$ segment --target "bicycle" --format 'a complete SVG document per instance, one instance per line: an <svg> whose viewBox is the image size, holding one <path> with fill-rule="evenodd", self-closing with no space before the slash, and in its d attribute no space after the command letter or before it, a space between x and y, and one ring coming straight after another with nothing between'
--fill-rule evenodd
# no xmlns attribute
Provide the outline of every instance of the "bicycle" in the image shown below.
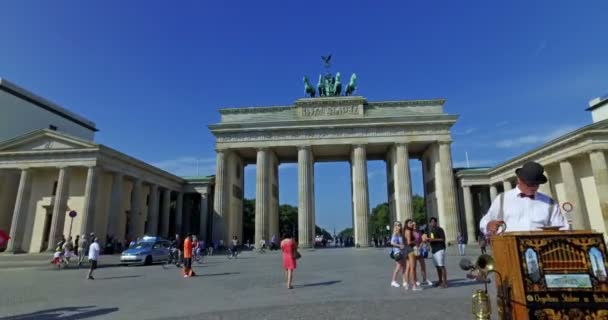
<svg viewBox="0 0 608 320"><path fill-rule="evenodd" d="M203 251L205 251L200 248L197 248L194 253L194 260L199 264L200 264L204 263L203 256L204 256Z"/></svg>
<svg viewBox="0 0 608 320"><path fill-rule="evenodd" d="M166 261L162 265L163 268L166 269L170 268L171 264L178 268L180 268L181 264L179 260L179 252L176 248L171 248Z"/></svg>
<svg viewBox="0 0 608 320"><path fill-rule="evenodd" d="M238 248L230 248L228 252L228 259L232 259L232 258L236 259L240 253L240 249L239 251Z"/></svg>
<svg viewBox="0 0 608 320"><path fill-rule="evenodd" d="M262 245L258 248L258 252L262 254L265 254L266 252L267 247L264 243L264 245Z"/></svg>

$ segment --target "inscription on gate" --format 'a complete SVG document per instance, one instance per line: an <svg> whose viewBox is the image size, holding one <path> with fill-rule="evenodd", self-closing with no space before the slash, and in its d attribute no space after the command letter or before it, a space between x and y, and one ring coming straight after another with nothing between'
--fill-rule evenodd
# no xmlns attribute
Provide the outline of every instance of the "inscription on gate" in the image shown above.
<svg viewBox="0 0 608 320"><path fill-rule="evenodd" d="M359 106L355 105L349 105L345 106L326 106L304 107L302 110L302 116L307 117L333 116L352 115L359 115L360 111Z"/></svg>

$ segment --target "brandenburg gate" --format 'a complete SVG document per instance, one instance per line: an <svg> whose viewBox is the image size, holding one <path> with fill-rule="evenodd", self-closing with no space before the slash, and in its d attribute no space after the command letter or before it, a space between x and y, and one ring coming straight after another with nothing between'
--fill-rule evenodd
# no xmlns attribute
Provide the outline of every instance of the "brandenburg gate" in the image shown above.
<svg viewBox="0 0 608 320"><path fill-rule="evenodd" d="M301 248L313 246L315 233L314 162L349 161L351 169L352 212L355 243L361 247L369 246L368 221L370 207L368 185L367 160L382 160L386 161L388 200L392 221L413 218L411 180L409 159L418 159L422 161L425 203L428 217L437 217L441 226L445 229L449 242L455 240L458 227L458 217L452 168L450 127L456 122L457 116L444 113L444 99L371 102L360 96L326 96L298 99L293 105L285 106L230 108L220 109L221 119L219 123L208 126L216 138L216 172L212 236L214 240L222 240L227 244L234 235L242 240L242 228L244 165L256 164L255 243L263 239L268 240L279 232L278 208L279 204L278 167L280 163L298 163L298 242Z"/></svg>

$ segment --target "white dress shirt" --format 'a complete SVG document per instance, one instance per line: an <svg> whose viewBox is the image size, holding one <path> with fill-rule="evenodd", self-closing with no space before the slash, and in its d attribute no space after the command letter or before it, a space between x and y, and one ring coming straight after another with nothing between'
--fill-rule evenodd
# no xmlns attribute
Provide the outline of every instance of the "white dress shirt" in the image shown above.
<svg viewBox="0 0 608 320"><path fill-rule="evenodd" d="M520 196L521 191L517 187L504 193L503 214L503 220L506 224L506 232L517 231L530 231L539 230L540 227L555 226L559 226L561 230L568 230L569 226L564 216L560 211L559 204L543 193L537 192L534 199ZM487 233L486 227L489 222L493 220L499 220L500 200L501 194L495 198L486 214L480 221L480 229L483 234Z"/></svg>
<svg viewBox="0 0 608 320"><path fill-rule="evenodd" d="M100 251L100 247L98 243L96 242L94 242L90 245L89 250L88 259L91 260L98 260L99 258Z"/></svg>

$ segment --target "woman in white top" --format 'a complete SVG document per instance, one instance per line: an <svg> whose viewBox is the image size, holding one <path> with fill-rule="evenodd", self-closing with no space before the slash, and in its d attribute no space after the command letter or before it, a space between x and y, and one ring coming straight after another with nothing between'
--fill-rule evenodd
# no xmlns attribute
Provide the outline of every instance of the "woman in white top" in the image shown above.
<svg viewBox="0 0 608 320"><path fill-rule="evenodd" d="M402 274L403 285L406 286L407 282L404 272L406 268L406 258L404 252L405 247L402 232L402 224L398 221L394 222L393 234L391 240L391 245L392 247L391 252L391 256L400 255L400 259L395 259L395 268L393 272L391 286L394 287L400 287L396 280L398 273Z"/></svg>

